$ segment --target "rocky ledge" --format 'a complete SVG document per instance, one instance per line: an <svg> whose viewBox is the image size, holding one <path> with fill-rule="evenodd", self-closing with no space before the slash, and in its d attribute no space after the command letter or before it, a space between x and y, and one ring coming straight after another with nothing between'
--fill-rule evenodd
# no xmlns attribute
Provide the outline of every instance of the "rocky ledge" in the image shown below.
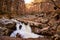
<svg viewBox="0 0 60 40"><path fill-rule="evenodd" d="M44 38L31 38L27 39L19 38L14 38L7 36L0 36L0 40L50 40L52 39Z"/></svg>

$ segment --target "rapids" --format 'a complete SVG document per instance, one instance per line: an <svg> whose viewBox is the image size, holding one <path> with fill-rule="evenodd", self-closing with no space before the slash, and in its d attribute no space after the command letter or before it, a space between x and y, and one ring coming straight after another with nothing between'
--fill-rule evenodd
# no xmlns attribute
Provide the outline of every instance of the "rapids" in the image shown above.
<svg viewBox="0 0 60 40"><path fill-rule="evenodd" d="M16 20L12 19L12 21L16 22L16 30L11 33L10 37L16 37L17 33L20 35L21 35L22 38L35 38L44 37L44 36L33 33L29 24L25 25L25 24Z"/></svg>

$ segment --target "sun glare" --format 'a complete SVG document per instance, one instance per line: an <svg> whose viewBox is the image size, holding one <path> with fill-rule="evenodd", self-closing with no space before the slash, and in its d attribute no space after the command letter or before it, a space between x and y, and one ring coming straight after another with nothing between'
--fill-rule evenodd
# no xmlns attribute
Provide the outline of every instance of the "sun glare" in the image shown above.
<svg viewBox="0 0 60 40"><path fill-rule="evenodd" d="M25 2L25 4L29 4L33 2L35 0L24 0Z"/></svg>

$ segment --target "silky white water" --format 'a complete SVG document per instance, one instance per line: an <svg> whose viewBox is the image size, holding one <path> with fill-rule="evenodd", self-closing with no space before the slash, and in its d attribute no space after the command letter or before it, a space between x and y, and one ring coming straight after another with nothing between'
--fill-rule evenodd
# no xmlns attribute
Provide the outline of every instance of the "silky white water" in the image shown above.
<svg viewBox="0 0 60 40"><path fill-rule="evenodd" d="M45 37L37 34L35 34L33 33L29 24L27 25L26 25L23 23L19 22L16 20L11 20L16 22L16 30L11 33L10 37L16 37L17 33L20 35L21 35L22 38L34 38L43 37ZM22 26L20 30L19 27L21 26Z"/></svg>

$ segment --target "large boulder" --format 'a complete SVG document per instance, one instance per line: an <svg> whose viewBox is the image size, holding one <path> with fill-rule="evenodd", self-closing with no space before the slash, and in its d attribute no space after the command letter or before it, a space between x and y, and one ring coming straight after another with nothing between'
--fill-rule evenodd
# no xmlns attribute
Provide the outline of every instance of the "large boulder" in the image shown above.
<svg viewBox="0 0 60 40"><path fill-rule="evenodd" d="M0 27L4 27L9 29L13 29L15 25L15 22L11 21L13 20L7 19L0 19Z"/></svg>
<svg viewBox="0 0 60 40"><path fill-rule="evenodd" d="M16 23L9 19L0 19L0 36L4 36L5 35L9 36L12 32L13 31L17 28L15 26Z"/></svg>

